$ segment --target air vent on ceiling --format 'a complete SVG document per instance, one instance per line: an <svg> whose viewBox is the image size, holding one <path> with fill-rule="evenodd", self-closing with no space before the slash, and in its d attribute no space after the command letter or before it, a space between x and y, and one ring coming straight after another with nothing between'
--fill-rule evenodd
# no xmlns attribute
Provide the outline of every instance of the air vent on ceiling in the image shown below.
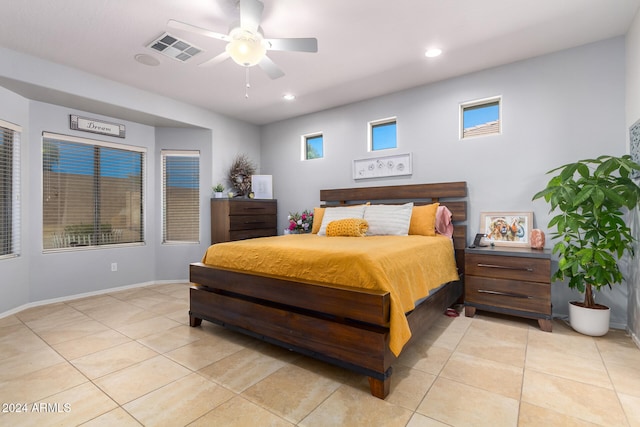
<svg viewBox="0 0 640 427"><path fill-rule="evenodd" d="M184 62L203 51L201 49L196 47L185 41L177 38L167 33L164 33L147 46L148 47L157 51L169 57Z"/></svg>

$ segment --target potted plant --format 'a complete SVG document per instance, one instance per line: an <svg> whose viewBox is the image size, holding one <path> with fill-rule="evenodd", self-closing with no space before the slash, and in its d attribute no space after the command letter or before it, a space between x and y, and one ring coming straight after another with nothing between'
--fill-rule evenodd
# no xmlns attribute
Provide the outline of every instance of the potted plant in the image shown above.
<svg viewBox="0 0 640 427"><path fill-rule="evenodd" d="M625 253L634 256L634 238L623 218L626 209L635 209L640 198L640 187L630 178L640 167L629 155L618 157L604 155L594 159L587 159L561 166L548 172L554 175L543 190L533 195L533 200L543 198L550 206L550 212L559 212L549 220L548 227L552 229L552 239L558 239L551 252L559 254L558 269L553 276L553 281L567 279L569 287L584 293L584 302L569 302L570 326L579 332L595 336L605 335L609 328L610 311L608 307L595 303L594 292L605 286L610 287L623 281L623 276L617 262Z"/></svg>
<svg viewBox="0 0 640 427"><path fill-rule="evenodd" d="M214 188L213 186L214 197L217 198L221 198L223 197L224 187L221 183L218 183Z"/></svg>

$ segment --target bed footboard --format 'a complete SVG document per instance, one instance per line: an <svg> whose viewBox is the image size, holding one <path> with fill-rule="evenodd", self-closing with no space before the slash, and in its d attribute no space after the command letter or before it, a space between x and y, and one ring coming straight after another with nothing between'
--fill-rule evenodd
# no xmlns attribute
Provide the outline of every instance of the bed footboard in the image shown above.
<svg viewBox="0 0 640 427"><path fill-rule="evenodd" d="M214 268L200 263L191 265L190 313L190 325L195 327L205 320L297 352L368 376L372 395L384 399L390 391L391 364L397 359L389 349L389 294L383 292L296 282L247 274ZM427 328L445 309L456 301L462 291L461 285L450 284L445 286L407 316L413 332ZM362 310L363 300L369 309Z"/></svg>

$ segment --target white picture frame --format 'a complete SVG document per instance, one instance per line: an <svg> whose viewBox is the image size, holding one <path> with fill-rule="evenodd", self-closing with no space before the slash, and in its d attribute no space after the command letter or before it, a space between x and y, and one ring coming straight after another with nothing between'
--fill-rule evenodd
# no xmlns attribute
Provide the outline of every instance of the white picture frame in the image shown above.
<svg viewBox="0 0 640 427"><path fill-rule="evenodd" d="M273 197L272 175L252 175L251 180L251 188L255 199L272 199Z"/></svg>
<svg viewBox="0 0 640 427"><path fill-rule="evenodd" d="M533 227L533 212L481 212L480 221L480 233L485 235L484 241L492 244L496 246L501 246L530 247L529 235Z"/></svg>
<svg viewBox="0 0 640 427"><path fill-rule="evenodd" d="M353 160L353 180L395 176L412 175L412 154L409 153L395 155Z"/></svg>
<svg viewBox="0 0 640 427"><path fill-rule="evenodd" d="M630 154L633 161L640 164L640 118L631 126L629 130L630 134ZM640 179L640 172L634 170L630 176L634 179Z"/></svg>

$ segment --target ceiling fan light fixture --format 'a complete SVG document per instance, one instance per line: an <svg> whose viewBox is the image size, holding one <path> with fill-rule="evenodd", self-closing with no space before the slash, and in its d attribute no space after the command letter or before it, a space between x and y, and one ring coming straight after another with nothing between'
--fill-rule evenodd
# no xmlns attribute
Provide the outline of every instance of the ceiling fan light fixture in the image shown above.
<svg viewBox="0 0 640 427"><path fill-rule="evenodd" d="M442 54L442 50L438 48L431 48L426 51L425 54L426 57L433 58L441 55Z"/></svg>
<svg viewBox="0 0 640 427"><path fill-rule="evenodd" d="M234 61L238 64L245 67L250 67L258 64L263 59L266 54L266 47L263 41L263 36L259 33L253 33L243 30L240 28L236 28L230 33L231 41L226 45L225 50Z"/></svg>

